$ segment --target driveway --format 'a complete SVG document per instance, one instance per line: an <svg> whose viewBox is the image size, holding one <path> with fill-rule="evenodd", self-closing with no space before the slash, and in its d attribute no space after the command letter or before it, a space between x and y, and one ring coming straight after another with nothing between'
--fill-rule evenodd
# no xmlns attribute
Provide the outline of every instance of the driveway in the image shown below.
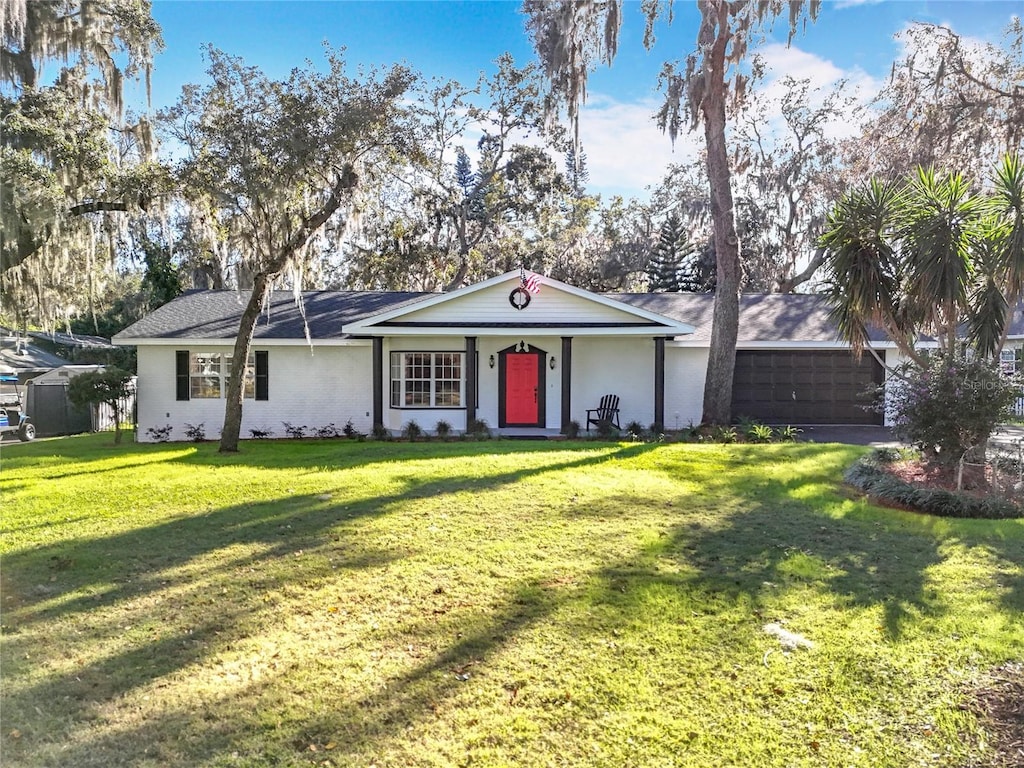
<svg viewBox="0 0 1024 768"><path fill-rule="evenodd" d="M899 447L903 444L894 436L889 428L877 426L835 425L803 425L799 427L803 432L800 437L801 441L823 443L830 442L879 447ZM1011 445L1024 440L1024 425L1001 425L991 437L991 443Z"/></svg>
<svg viewBox="0 0 1024 768"><path fill-rule="evenodd" d="M1024 426L1018 425L1010 425L1001 425L991 437L990 442L1001 444L1016 444L1024 441Z"/></svg>
<svg viewBox="0 0 1024 768"><path fill-rule="evenodd" d="M802 432L800 440L806 442L829 443L840 443L878 447L898 447L902 444L896 439L889 428L879 426L863 425L799 425Z"/></svg>

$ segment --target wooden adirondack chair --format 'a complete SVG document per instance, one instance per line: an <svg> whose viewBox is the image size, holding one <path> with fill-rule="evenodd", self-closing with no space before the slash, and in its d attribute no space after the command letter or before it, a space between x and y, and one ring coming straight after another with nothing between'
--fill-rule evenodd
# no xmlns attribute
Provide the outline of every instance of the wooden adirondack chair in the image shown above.
<svg viewBox="0 0 1024 768"><path fill-rule="evenodd" d="M589 434L591 424L599 428L603 425L613 426L617 429L621 429L619 422L619 395L607 394L601 397L599 407L587 410L587 422L586 429Z"/></svg>

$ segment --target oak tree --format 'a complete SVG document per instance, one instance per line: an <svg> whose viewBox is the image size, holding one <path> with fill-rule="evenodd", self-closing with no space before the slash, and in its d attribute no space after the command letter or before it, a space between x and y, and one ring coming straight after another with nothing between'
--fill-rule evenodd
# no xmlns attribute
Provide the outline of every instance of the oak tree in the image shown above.
<svg viewBox="0 0 1024 768"><path fill-rule="evenodd" d="M209 84L186 86L176 106L165 117L176 139L188 150L175 171L182 190L213 239L229 250L252 284L242 315L231 358L240 372L250 353L256 322L273 286L287 279L297 294L303 288L303 272L319 261L324 243L316 242L330 225L335 236L343 235L362 187L408 149L402 99L415 77L403 67L361 73L356 80L348 75L342 57L328 50L325 72L311 66L293 70L287 78L276 81L238 59L211 48L209 52ZM244 375L233 375L228 384L220 451L237 451L242 412Z"/></svg>

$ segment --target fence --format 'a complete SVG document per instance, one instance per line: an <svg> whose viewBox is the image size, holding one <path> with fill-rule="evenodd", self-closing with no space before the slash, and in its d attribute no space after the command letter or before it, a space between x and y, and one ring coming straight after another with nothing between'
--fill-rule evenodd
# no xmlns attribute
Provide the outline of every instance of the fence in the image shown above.
<svg viewBox="0 0 1024 768"><path fill-rule="evenodd" d="M136 422L136 399L135 378L129 385L128 392L125 396L119 399L117 411L120 417L121 425L124 429L133 429ZM93 407L91 417L91 431L95 432L106 431L113 431L116 425L114 408L110 404L104 403Z"/></svg>

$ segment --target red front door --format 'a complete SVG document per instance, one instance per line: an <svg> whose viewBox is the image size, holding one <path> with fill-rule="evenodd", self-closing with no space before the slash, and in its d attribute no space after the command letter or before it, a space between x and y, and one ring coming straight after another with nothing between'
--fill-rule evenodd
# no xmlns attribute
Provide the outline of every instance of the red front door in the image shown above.
<svg viewBox="0 0 1024 768"><path fill-rule="evenodd" d="M535 425L539 422L538 397L538 356L534 353L507 353L506 358L505 419L508 425Z"/></svg>

